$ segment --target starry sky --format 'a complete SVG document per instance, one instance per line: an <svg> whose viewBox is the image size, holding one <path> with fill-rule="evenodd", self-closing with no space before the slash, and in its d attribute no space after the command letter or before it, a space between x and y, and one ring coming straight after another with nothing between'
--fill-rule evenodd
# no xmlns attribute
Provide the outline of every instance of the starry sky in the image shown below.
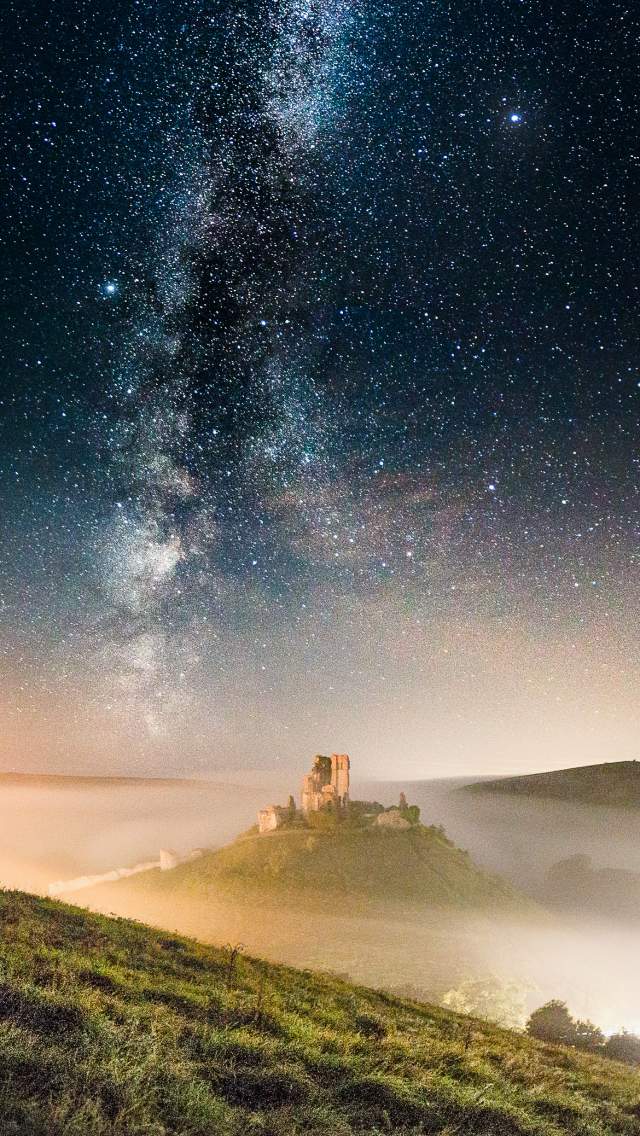
<svg viewBox="0 0 640 1136"><path fill-rule="evenodd" d="M85 0L7 0L2 13L2 359L0 399L0 765L6 769L166 774L298 766L313 751L348 750L362 775L420 777L539 769L638 755L638 525L640 372L638 354L638 15L623 0L587 0L579 12L557 3L487 0L481 5L400 0L113 0L108 6Z"/></svg>

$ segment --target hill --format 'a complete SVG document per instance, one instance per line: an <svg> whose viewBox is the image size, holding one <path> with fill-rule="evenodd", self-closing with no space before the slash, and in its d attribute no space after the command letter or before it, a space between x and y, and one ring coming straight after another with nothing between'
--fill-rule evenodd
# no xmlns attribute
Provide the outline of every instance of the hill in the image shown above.
<svg viewBox="0 0 640 1136"><path fill-rule="evenodd" d="M600 913L618 921L624 920L636 922L640 917L640 873L625 869L596 867L588 855L577 854L555 863L547 874L542 891L544 901L565 911L576 911L587 910L593 914Z"/></svg>
<svg viewBox="0 0 640 1136"><path fill-rule="evenodd" d="M218 787L217 782L194 778L140 777L130 776L86 775L22 772L0 772L0 787L90 788L149 787L153 788L164 787L168 788L186 786L204 789Z"/></svg>
<svg viewBox="0 0 640 1136"><path fill-rule="evenodd" d="M305 828L283 829L259 835L253 830L226 846L167 872L153 871L127 883L134 889L174 894L225 895L232 898L257 897L263 904L271 899L279 903L335 908L336 900L348 902L350 908L383 904L388 909L399 903L416 907L499 908L533 907L501 878L485 873L475 865L467 853L456 847L439 829L418 824L402 831L375 827L362 828L345 824L324 831Z"/></svg>
<svg viewBox="0 0 640 1136"><path fill-rule="evenodd" d="M622 761L570 768L543 773L480 781L464 787L458 791L482 794L509 794L530 797L566 800L579 803L608 806L640 807L640 761Z"/></svg>
<svg viewBox="0 0 640 1136"><path fill-rule="evenodd" d="M542 1043L436 1007L403 1001L323 975L291 970L159 932L135 923L98 916L22 893L1 893L0 1057L3 1073L0 1101L0 1131L25 1136L299 1136L344 1136L392 1132L399 1136L444 1133L514 1136L631 1136L640 1132L640 1092L637 1072L605 1059Z"/></svg>

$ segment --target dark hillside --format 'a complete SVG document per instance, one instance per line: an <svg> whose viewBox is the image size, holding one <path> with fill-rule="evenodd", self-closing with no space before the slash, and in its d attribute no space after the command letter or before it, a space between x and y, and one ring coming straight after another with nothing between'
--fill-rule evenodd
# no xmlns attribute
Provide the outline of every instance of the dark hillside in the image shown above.
<svg viewBox="0 0 640 1136"><path fill-rule="evenodd" d="M0 1131L8 1136L305 1136L456 1134L460 1136L633 1136L640 1133L640 1080L630 1068L563 1048L549 1046L431 1006L403 1001L329 977L267 964L126 921L106 918L20 893L1 894L0 1052L3 1072L0 1099Z"/></svg>
<svg viewBox="0 0 640 1136"><path fill-rule="evenodd" d="M576 767L544 773L480 781L463 787L459 791L465 793L488 794L510 794L528 797L541 797L595 805L640 807L640 761L623 761Z"/></svg>

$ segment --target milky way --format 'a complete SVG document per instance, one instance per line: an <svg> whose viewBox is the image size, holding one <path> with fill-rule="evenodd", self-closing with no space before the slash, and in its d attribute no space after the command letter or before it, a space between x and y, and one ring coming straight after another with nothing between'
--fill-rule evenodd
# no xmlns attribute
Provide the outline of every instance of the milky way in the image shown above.
<svg viewBox="0 0 640 1136"><path fill-rule="evenodd" d="M17 3L3 17L14 50L4 145L9 239L3 261L7 365L3 401L3 597L7 763L92 764L175 770L292 760L302 747L353 748L373 772L393 753L409 771L536 766L632 753L638 728L637 689L638 406L635 172L637 168L637 28L624 5L590 9L578 30L555 9L492 4L481 17L464 7L301 0L230 5L121 3L89 14L80 3L28 25Z"/></svg>
<svg viewBox="0 0 640 1136"><path fill-rule="evenodd" d="M325 449L325 421L331 414L310 373L321 337L310 319L319 270L317 236L323 206L318 200L316 171L326 137L331 131L336 68L350 22L347 4L294 2L266 8L250 19L246 13L232 12L214 40L223 64L208 49L189 99L175 119L182 124L176 183L148 269L147 297L136 305L118 385L123 492L107 534L104 562L107 608L97 639L111 639L99 662L111 675L113 709L138 710L152 733L164 734L191 703L192 655L209 644L227 615L224 572L251 567L259 580L270 569L259 528L269 523L267 498L284 492L301 473L317 484ZM229 551L229 528L243 549Z"/></svg>

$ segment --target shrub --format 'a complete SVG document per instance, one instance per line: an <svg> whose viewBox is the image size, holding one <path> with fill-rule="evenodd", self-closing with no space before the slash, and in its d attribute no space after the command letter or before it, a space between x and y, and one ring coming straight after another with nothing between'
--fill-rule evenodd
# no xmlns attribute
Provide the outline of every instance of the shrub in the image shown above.
<svg viewBox="0 0 640 1136"><path fill-rule="evenodd" d="M596 1051L602 1048L605 1042L605 1038L601 1029L588 1020L577 1020L575 1023L575 1036L573 1044L582 1049Z"/></svg>
<svg viewBox="0 0 640 1136"><path fill-rule="evenodd" d="M595 1051L602 1049L605 1040L604 1035L598 1027L588 1020L574 1020L564 1002L557 1000L552 1000L531 1014L526 1027L528 1033L539 1040L573 1046L584 1050Z"/></svg>
<svg viewBox="0 0 640 1136"><path fill-rule="evenodd" d="M387 1031L384 1021L378 1015L363 1013L357 1013L354 1018L354 1024L357 1030L366 1037L370 1037L381 1038L385 1036Z"/></svg>
<svg viewBox="0 0 640 1136"><path fill-rule="evenodd" d="M527 1022L526 1029L531 1036L543 1041L555 1043L573 1044L575 1040L575 1023L565 1003L555 999L550 1001L532 1013Z"/></svg>
<svg viewBox="0 0 640 1136"><path fill-rule="evenodd" d="M606 1040L604 1049L608 1057L630 1064L636 1064L640 1065L640 1036L623 1030L620 1032L612 1035Z"/></svg>

